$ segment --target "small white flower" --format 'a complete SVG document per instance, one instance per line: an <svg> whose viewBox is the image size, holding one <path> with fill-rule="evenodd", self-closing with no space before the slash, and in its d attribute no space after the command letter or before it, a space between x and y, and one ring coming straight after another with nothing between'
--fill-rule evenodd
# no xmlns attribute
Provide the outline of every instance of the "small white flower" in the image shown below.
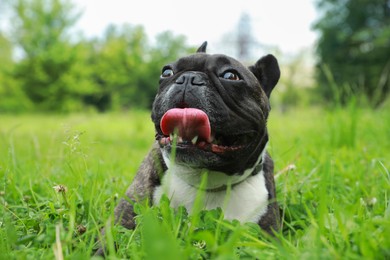
<svg viewBox="0 0 390 260"><path fill-rule="evenodd" d="M67 191L67 187L63 185L59 184L60 185L53 186L53 189L58 193L66 193Z"/></svg>
<svg viewBox="0 0 390 260"><path fill-rule="evenodd" d="M373 198L368 198L367 201L367 205L372 206L374 206L377 202L377 198L375 197L371 197Z"/></svg>
<svg viewBox="0 0 390 260"><path fill-rule="evenodd" d="M202 240L198 241L193 242L193 246L198 248L201 249L202 249L206 247L206 242Z"/></svg>

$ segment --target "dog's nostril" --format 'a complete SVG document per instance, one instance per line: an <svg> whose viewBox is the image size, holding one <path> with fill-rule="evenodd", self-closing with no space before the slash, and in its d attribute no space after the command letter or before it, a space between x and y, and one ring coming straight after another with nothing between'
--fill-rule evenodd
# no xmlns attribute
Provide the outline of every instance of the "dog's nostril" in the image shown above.
<svg viewBox="0 0 390 260"><path fill-rule="evenodd" d="M191 80L191 84L194 85L198 86L205 85L205 81L199 76L197 75L193 76L192 76Z"/></svg>
<svg viewBox="0 0 390 260"><path fill-rule="evenodd" d="M176 79L175 83L180 84L181 84L185 83L186 79L185 75L184 75L180 76L180 77Z"/></svg>
<svg viewBox="0 0 390 260"><path fill-rule="evenodd" d="M205 80L199 75L195 73L191 72L184 74L177 78L175 82L176 84L185 85L201 86L206 84Z"/></svg>

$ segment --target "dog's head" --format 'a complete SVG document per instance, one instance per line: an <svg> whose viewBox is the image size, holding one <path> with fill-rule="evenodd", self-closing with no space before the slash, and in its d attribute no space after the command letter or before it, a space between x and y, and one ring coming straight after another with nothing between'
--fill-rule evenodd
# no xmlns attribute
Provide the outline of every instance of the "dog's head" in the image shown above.
<svg viewBox="0 0 390 260"><path fill-rule="evenodd" d="M274 56L268 55L258 60L253 66L247 67L236 60L225 55L212 55L206 54L206 43L204 43L195 54L181 58L174 62L163 67L160 79L160 86L154 101L152 111L152 119L155 125L157 140L165 157L175 156L175 163L185 165L189 167L222 172L229 175L239 174L255 165L266 146L268 139L266 124L270 108L269 97L280 76L279 66ZM175 133L178 138L173 138Z"/></svg>

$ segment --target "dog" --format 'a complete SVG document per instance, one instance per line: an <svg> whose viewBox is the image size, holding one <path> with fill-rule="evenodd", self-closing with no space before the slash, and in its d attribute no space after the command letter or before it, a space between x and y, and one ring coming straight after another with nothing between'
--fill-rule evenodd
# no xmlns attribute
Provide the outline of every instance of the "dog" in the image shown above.
<svg viewBox="0 0 390 260"><path fill-rule="evenodd" d="M159 82L159 89L153 103L151 116L156 132L156 141L151 150L142 163L132 183L126 192L127 198L121 199L115 210L116 222L129 229L134 229L136 224L133 202L148 199L151 204L158 205L161 197L165 195L169 198L172 207L184 206L190 214L199 189L204 191L204 209L222 208L225 219L236 219L242 222L254 222L259 224L262 229L271 234L279 228L280 217L276 198L273 171L273 162L266 150L268 141L267 120L270 110L269 97L280 77L279 65L275 57L271 55L264 56L248 68L235 59L225 55L214 55L206 54L207 42L204 42L194 54L179 59L163 67ZM201 185L202 178L206 178L206 185Z"/></svg>

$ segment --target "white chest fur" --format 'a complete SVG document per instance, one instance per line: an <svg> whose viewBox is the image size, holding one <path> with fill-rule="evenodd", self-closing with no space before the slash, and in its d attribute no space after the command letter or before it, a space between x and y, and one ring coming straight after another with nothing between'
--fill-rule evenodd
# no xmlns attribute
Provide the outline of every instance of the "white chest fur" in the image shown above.
<svg viewBox="0 0 390 260"><path fill-rule="evenodd" d="M230 193L225 190L217 191L205 191L203 204L205 209L212 209L220 207L223 210L225 218L231 220L236 219L242 222L258 222L262 216L266 213L268 202L268 192L266 188L263 170L256 175L247 177L231 188ZM191 214L199 189L181 177L180 167L174 168L167 171L162 180L162 185L157 187L153 195L154 204L158 204L163 194L167 195L170 200L173 207L184 206Z"/></svg>

